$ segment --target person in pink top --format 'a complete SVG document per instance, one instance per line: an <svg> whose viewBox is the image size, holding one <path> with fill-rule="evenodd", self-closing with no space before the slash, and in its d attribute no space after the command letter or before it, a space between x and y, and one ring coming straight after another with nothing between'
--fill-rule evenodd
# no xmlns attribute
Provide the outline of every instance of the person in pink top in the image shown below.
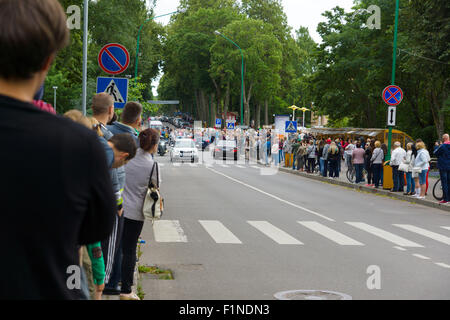
<svg viewBox="0 0 450 320"><path fill-rule="evenodd" d="M358 141L355 148L352 153L352 164L354 165L356 172L356 179L355 183L359 183L363 182L362 174L364 163L364 159L365 151L361 146L361 142Z"/></svg>
<svg viewBox="0 0 450 320"><path fill-rule="evenodd" d="M44 86L42 85L39 90L35 95L32 102L37 108L41 110L52 114L56 114L56 112L52 105L47 103L42 100L43 99L44 91Z"/></svg>

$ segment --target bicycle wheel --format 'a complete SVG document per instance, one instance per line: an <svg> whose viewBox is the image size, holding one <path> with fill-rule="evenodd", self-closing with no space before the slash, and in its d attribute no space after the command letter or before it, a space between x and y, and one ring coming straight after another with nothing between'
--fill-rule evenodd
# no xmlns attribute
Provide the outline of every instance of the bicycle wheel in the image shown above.
<svg viewBox="0 0 450 320"><path fill-rule="evenodd" d="M438 179L438 180L435 184L433 188L433 195L435 199L439 201L443 200L443 191L441 181L441 179Z"/></svg>
<svg viewBox="0 0 450 320"><path fill-rule="evenodd" d="M355 174L355 170L348 170L346 174L347 178L349 182L354 183L356 180Z"/></svg>

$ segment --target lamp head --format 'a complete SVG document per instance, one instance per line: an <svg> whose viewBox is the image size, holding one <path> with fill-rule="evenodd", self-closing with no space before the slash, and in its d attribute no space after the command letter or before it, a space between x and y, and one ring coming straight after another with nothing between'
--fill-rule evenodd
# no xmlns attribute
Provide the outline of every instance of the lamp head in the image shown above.
<svg viewBox="0 0 450 320"><path fill-rule="evenodd" d="M216 30L213 32L217 35L221 35L221 33L217 30Z"/></svg>
<svg viewBox="0 0 450 320"><path fill-rule="evenodd" d="M184 13L188 10L186 8L182 8L178 10L178 13Z"/></svg>

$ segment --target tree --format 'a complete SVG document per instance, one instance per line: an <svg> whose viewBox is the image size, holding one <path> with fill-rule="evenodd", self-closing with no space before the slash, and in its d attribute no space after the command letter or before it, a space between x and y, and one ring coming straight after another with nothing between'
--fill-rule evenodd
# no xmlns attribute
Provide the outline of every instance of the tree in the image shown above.
<svg viewBox="0 0 450 320"><path fill-rule="evenodd" d="M444 0L422 1L413 0L405 9L400 18L404 21L403 25L410 32L403 34L403 47L409 50L399 51L403 54L400 65L400 69L406 76L410 78L416 90L412 91L413 95L413 113L423 128L427 124L421 120L423 111L418 105L426 105L427 109L431 111L432 121L438 137L443 135L446 125L450 120L450 103L449 99L450 83L450 3Z"/></svg>
<svg viewBox="0 0 450 320"><path fill-rule="evenodd" d="M215 42L217 37L213 32L223 27L232 21L240 17L233 1L209 1L201 6L198 0L181 1L180 7L188 8L186 12L175 16L167 31L167 37L164 42L165 46L164 55L164 72L167 79L173 79L169 83L176 86L183 105L192 111L194 103L198 118L204 121L212 122L222 98L222 83L217 83L218 79L211 77L209 72L210 66L210 48Z"/></svg>
<svg viewBox="0 0 450 320"><path fill-rule="evenodd" d="M262 100L278 89L280 78L279 73L282 61L282 57L281 44L273 34L273 27L269 24L265 23L260 20L247 19L234 21L220 31L238 44L243 50L245 66L244 99L244 121L247 126L250 122L250 102L253 95ZM241 61L241 56L238 50L225 39L218 37L215 44L211 49L212 57L212 68L213 72L219 68L225 68L225 73L236 75L240 75ZM235 82L240 84L239 80Z"/></svg>

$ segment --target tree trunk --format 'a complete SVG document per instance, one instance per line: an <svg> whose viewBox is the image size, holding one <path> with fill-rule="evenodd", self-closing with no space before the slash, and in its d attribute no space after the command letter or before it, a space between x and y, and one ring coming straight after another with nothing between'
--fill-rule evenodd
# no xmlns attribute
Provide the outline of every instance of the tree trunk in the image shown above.
<svg viewBox="0 0 450 320"><path fill-rule="evenodd" d="M244 124L248 126L249 125L250 111L250 100L251 100L253 84L251 82L249 89L247 94L245 88L245 83L244 86Z"/></svg>
<svg viewBox="0 0 450 320"><path fill-rule="evenodd" d="M211 107L210 122L209 122L211 127L213 127L215 123L216 115L217 108L216 110L216 108L217 102L215 98L215 93L212 93L211 96Z"/></svg>
<svg viewBox="0 0 450 320"><path fill-rule="evenodd" d="M201 120L204 121L206 121L208 118L208 112L209 104L207 100L207 98L203 90L200 90L200 96L202 115Z"/></svg>
<svg viewBox="0 0 450 320"><path fill-rule="evenodd" d="M195 90L195 94L196 108L196 116L197 120L202 120L202 111L200 97L198 90Z"/></svg>
<svg viewBox="0 0 450 320"><path fill-rule="evenodd" d="M438 99L438 95L436 91L432 90L431 94L432 98L431 107L432 114L438 138L439 139L443 136L444 132L444 117L441 110L440 104Z"/></svg>
<svg viewBox="0 0 450 320"><path fill-rule="evenodd" d="M264 103L265 107L265 125L269 125L269 119L268 108L269 102L267 98Z"/></svg>
<svg viewBox="0 0 450 320"><path fill-rule="evenodd" d="M229 108L230 100L230 84L228 81L227 86L225 98L224 109L223 113L224 111L223 125L224 125Z"/></svg>
<svg viewBox="0 0 450 320"><path fill-rule="evenodd" d="M257 104L256 119L256 129L259 129L260 127L261 121L260 123L261 108L261 104L259 103Z"/></svg>

